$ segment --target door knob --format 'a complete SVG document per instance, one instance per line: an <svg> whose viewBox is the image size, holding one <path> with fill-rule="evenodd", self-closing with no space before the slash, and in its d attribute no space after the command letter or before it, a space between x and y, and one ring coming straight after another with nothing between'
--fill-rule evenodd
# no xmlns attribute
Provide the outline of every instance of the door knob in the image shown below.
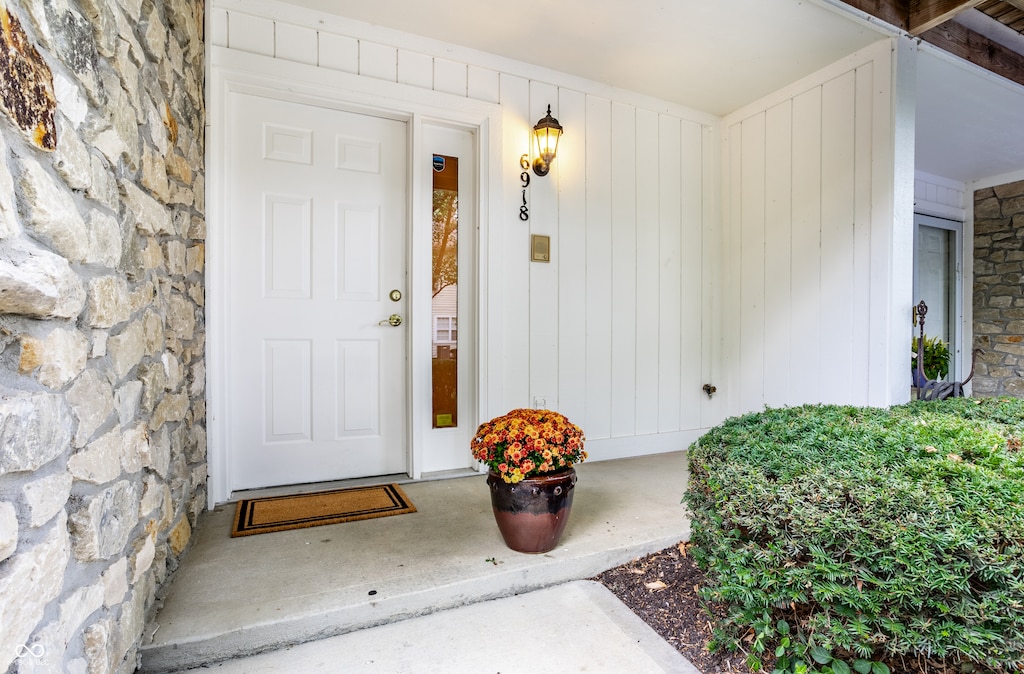
<svg viewBox="0 0 1024 674"><path fill-rule="evenodd" d="M389 325L393 327L397 327L401 325L403 321L402 317L397 314L392 314L386 319L379 322L379 325L383 326L385 325Z"/></svg>

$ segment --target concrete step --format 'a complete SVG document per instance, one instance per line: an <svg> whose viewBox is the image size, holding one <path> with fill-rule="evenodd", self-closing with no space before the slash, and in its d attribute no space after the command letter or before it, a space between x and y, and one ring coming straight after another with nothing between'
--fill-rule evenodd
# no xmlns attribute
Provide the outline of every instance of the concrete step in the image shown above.
<svg viewBox="0 0 1024 674"><path fill-rule="evenodd" d="M598 582L576 581L546 589L471 605L221 663L216 668L217 674L262 674L335 672L377 674L421 674L425 672L490 672L534 674L547 671L622 674L649 673L700 674L696 668ZM521 637L517 626L523 626Z"/></svg>
<svg viewBox="0 0 1024 674"><path fill-rule="evenodd" d="M572 515L559 547L548 553L530 556L506 548L495 525L483 476L403 484L403 489L419 510L412 514L232 539L229 535L233 506L229 503L203 515L194 535L193 546L166 591L162 607L146 631L141 672L162 673L237 658L579 580L689 538L689 524L680 501L686 485L687 469L684 451L637 458L580 464Z"/></svg>

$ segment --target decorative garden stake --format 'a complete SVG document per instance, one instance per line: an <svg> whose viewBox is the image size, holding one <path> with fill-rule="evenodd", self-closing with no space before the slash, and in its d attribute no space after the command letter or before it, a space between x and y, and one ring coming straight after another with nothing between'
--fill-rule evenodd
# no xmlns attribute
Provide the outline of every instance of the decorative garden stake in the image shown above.
<svg viewBox="0 0 1024 674"><path fill-rule="evenodd" d="M924 331L925 317L929 308L923 299L914 308L914 321L919 327L919 334L915 341L913 356L915 367L913 371L913 382L918 391L918 400L938 400L954 397L964 397L963 387L972 379L974 372L974 359L978 350L972 351L972 367L969 376L962 382L946 382L939 379L948 373L950 354L948 347L939 337L931 338L926 337Z"/></svg>

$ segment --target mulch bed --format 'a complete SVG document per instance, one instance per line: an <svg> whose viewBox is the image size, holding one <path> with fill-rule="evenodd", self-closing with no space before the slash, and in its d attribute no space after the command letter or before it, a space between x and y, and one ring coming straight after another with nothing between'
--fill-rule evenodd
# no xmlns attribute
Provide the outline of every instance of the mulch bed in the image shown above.
<svg viewBox="0 0 1024 674"><path fill-rule="evenodd" d="M706 649L711 638L717 611L713 605L706 609L697 592L706 578L688 554L688 544L680 544L635 560L607 571L594 578L606 587L704 674L752 673L745 663L745 656L741 651L731 652L723 649L713 654ZM987 668L969 665L965 669L954 663L931 660L890 660L885 661L893 674L962 674L966 671L975 674L997 674ZM767 662L765 671L771 672L771 664Z"/></svg>
<svg viewBox="0 0 1024 674"><path fill-rule="evenodd" d="M704 674L733 673L748 674L751 670L745 666L745 656L739 652L709 652L706 646L711 637L715 615L706 611L697 593L704 580L704 574L686 553L687 547L682 543L604 572L594 579L607 588Z"/></svg>

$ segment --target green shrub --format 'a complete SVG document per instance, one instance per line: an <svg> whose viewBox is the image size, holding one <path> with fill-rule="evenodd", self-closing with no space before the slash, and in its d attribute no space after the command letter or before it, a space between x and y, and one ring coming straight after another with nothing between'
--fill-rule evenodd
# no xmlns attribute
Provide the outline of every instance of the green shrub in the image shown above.
<svg viewBox="0 0 1024 674"><path fill-rule="evenodd" d="M947 344L938 337L930 337L925 335L920 345L924 354L922 366L925 377L932 380L941 380L948 374L950 362L950 352ZM911 355L911 373L916 373L917 368L918 335L912 338Z"/></svg>
<svg viewBox="0 0 1024 674"><path fill-rule="evenodd" d="M724 603L728 614L715 638L720 645L743 648L753 668L774 660L776 671L888 672L882 661L905 657L944 658L998 668L1024 663L1024 418L1024 400L953 400L910 404L886 410L828 406L776 409L732 419L708 432L690 448L690 480L685 500L691 512L694 556L708 574L703 599Z"/></svg>

